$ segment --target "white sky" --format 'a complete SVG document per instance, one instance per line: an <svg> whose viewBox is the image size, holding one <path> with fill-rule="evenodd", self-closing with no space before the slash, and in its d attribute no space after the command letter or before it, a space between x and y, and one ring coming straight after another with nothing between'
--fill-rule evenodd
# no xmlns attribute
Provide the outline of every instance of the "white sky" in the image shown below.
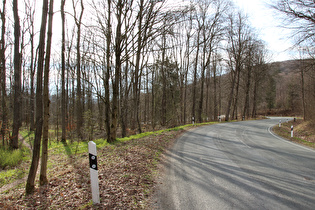
<svg viewBox="0 0 315 210"><path fill-rule="evenodd" d="M234 0L235 4L241 8L248 16L251 23L253 27L257 29L260 36L259 38L265 41L272 55L272 61L280 61L292 59L294 58L293 53L289 49L291 46L290 32L278 26L281 25L281 21L275 12L267 6L267 2L273 1L271 0Z"/></svg>

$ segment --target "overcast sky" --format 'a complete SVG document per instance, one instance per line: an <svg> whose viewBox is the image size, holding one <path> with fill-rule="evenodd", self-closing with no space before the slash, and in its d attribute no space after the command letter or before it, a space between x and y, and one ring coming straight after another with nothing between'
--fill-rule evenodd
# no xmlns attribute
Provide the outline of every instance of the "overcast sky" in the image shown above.
<svg viewBox="0 0 315 210"><path fill-rule="evenodd" d="M288 30L283 29L279 26L281 25L281 21L279 17L275 12L269 8L267 3L273 0L234 0L235 4L239 6L248 16L251 23L253 27L255 27L260 35L259 39L260 38L266 42L268 48L272 54L272 61L280 61L292 59L294 58L293 53L288 50L291 46L290 34Z"/></svg>

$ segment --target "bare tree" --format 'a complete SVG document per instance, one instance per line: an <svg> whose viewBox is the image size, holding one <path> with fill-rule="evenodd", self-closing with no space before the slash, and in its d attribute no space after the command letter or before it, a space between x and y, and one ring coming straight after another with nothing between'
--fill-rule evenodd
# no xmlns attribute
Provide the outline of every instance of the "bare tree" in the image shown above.
<svg viewBox="0 0 315 210"><path fill-rule="evenodd" d="M112 34L111 23L111 0L108 0L107 3L108 8L107 19L107 25L105 30L106 42L106 67L104 84L105 90L105 125L107 137L107 140L110 141L111 126L110 125L110 95L109 84L111 67L110 60L111 55L110 51L111 45L111 38Z"/></svg>
<svg viewBox="0 0 315 210"><path fill-rule="evenodd" d="M1 19L2 23L1 30L0 51L0 68L1 76L0 74L1 82L1 90L2 88L1 95L2 117L1 136L2 134L3 142L3 146L5 145L5 141L8 125L7 106L6 99L7 101L6 86L6 60L5 55L6 47L5 43L6 21L6 0L3 0L2 10L0 12Z"/></svg>
<svg viewBox="0 0 315 210"><path fill-rule="evenodd" d="M26 185L26 194L30 194L33 193L35 186L35 179L39 161L40 155L40 151L42 131L43 123L43 103L42 99L43 95L42 96L43 80L43 72L44 60L45 42L46 28L48 8L48 0L43 0L42 19L40 31L39 47L39 51L37 71L37 75L36 98L36 127L34 143L32 160L30 169Z"/></svg>
<svg viewBox="0 0 315 210"><path fill-rule="evenodd" d="M21 65L20 44L20 21L18 11L18 2L17 0L13 0L13 4L14 24L14 108L13 125L12 138L10 143L11 147L11 148L16 149L18 148L18 141L19 129L21 125L21 104L22 100L21 95Z"/></svg>
<svg viewBox="0 0 315 210"><path fill-rule="evenodd" d="M34 47L35 27L34 23L35 13L35 6L30 3L32 2L28 1L25 1L25 6L28 24L28 31L30 39L30 47L31 55L29 63L30 61L30 91L29 106L30 110L29 114L30 126L30 131L34 131L35 129L35 121L34 117L35 109L35 93L34 86L35 66L35 61L34 56L35 58L34 51Z"/></svg>
<svg viewBox="0 0 315 210"><path fill-rule="evenodd" d="M113 86L112 113L111 130L110 137L107 141L112 142L116 140L117 129L118 119L118 112L119 108L118 105L119 89L119 85L121 70L121 63L122 45L121 47L122 39L122 21L123 7L124 3L122 0L118 0L116 4L116 10L117 24L116 28L115 49L115 77L113 81Z"/></svg>
<svg viewBox="0 0 315 210"><path fill-rule="evenodd" d="M243 67L244 61L245 51L247 46L248 36L248 26L246 22L246 19L240 12L235 15L230 15L228 19L229 20L228 31L228 41L229 45L227 51L228 49L229 62L228 62L231 73L232 81L226 111L226 121L230 120L230 113L233 100L234 100L233 116L237 117L238 92L239 88L240 74Z"/></svg>
<svg viewBox="0 0 315 210"><path fill-rule="evenodd" d="M52 33L53 11L53 6L54 0L50 0L49 9L48 31L47 34L46 55L45 59L44 76L44 96L43 100L44 104L43 130L42 149L41 163L40 176L40 185L44 185L48 183L47 172L48 150L48 145L49 117L49 108L50 104L49 93L49 82L50 60L51 51Z"/></svg>
<svg viewBox="0 0 315 210"><path fill-rule="evenodd" d="M82 128L83 120L82 97L81 82L81 53L80 49L81 41L81 31L82 21L84 10L84 5L83 0L80 0L80 4L81 8L80 12L79 17L77 17L76 12L76 6L78 2L78 0L75 3L75 0L72 0L72 4L73 6L75 23L77 28L77 34L76 55L76 66L77 86L77 94L76 107L77 127L77 131L78 137L82 140L83 137L81 132Z"/></svg>
<svg viewBox="0 0 315 210"><path fill-rule="evenodd" d="M315 18L314 14L315 2L312 0L278 0L270 6L280 13L285 15L284 20L284 27L286 28L293 29L294 35L297 39L296 40L296 44L301 44L305 42L309 42L314 43L315 33L314 34L315 26Z"/></svg>
<svg viewBox="0 0 315 210"><path fill-rule="evenodd" d="M65 9L65 1L67 0L61 0L61 11L62 29L62 37L61 56L61 84L62 93L61 100L61 109L62 127L62 136L61 140L62 142L66 142L66 99L65 80Z"/></svg>

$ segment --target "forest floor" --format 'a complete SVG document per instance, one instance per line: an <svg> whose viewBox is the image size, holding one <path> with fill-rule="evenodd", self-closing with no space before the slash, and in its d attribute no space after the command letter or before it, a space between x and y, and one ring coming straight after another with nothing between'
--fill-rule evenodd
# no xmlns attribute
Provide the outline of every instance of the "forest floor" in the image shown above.
<svg viewBox="0 0 315 210"><path fill-rule="evenodd" d="M171 147L175 141L184 131L184 129L175 129L137 139L135 139L123 142L121 141L111 145L107 145L98 149L98 169L99 181L101 204L93 205L91 197L89 166L88 153L74 154L72 150L66 145L62 145L63 153L58 149L49 151L48 175L49 179L49 183L44 186L36 185L36 189L33 195L25 196L25 185L26 177L18 179L10 184L1 187L0 198L0 209L105 209L144 209L148 207L149 203L149 197L153 192L156 178L159 172L159 163L163 158L163 153ZM17 167L25 167L27 171L27 164L22 164Z"/></svg>

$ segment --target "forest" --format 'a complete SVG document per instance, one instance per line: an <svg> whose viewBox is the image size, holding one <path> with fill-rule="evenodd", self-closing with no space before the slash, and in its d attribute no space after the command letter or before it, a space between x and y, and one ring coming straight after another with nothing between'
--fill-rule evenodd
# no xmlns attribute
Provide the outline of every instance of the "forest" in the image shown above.
<svg viewBox="0 0 315 210"><path fill-rule="evenodd" d="M1 106L0 110L1 142L1 150L17 150L20 146L20 133L23 129L34 133L32 159L25 193L32 193L37 169L41 157L41 169L40 184L48 183L47 175L48 141L69 143L92 140L101 138L110 143L120 137L187 124L224 120L236 120L255 119L258 115L279 114L301 116L306 120L314 119L314 61L312 57L311 36L302 36L299 32L299 38L295 47L301 52L294 60L283 62L272 62L272 57L268 51L266 45L250 22L247 16L228 0L177 1L157 0L61 0L57 2L53 0L34 1L2 0L0 12L1 21L0 56L1 84ZM294 20L306 22L308 18L297 15L307 10L308 5L299 5L300 11L289 10L284 0L274 5L274 9L287 15ZM314 8L314 2L310 7Z"/></svg>

